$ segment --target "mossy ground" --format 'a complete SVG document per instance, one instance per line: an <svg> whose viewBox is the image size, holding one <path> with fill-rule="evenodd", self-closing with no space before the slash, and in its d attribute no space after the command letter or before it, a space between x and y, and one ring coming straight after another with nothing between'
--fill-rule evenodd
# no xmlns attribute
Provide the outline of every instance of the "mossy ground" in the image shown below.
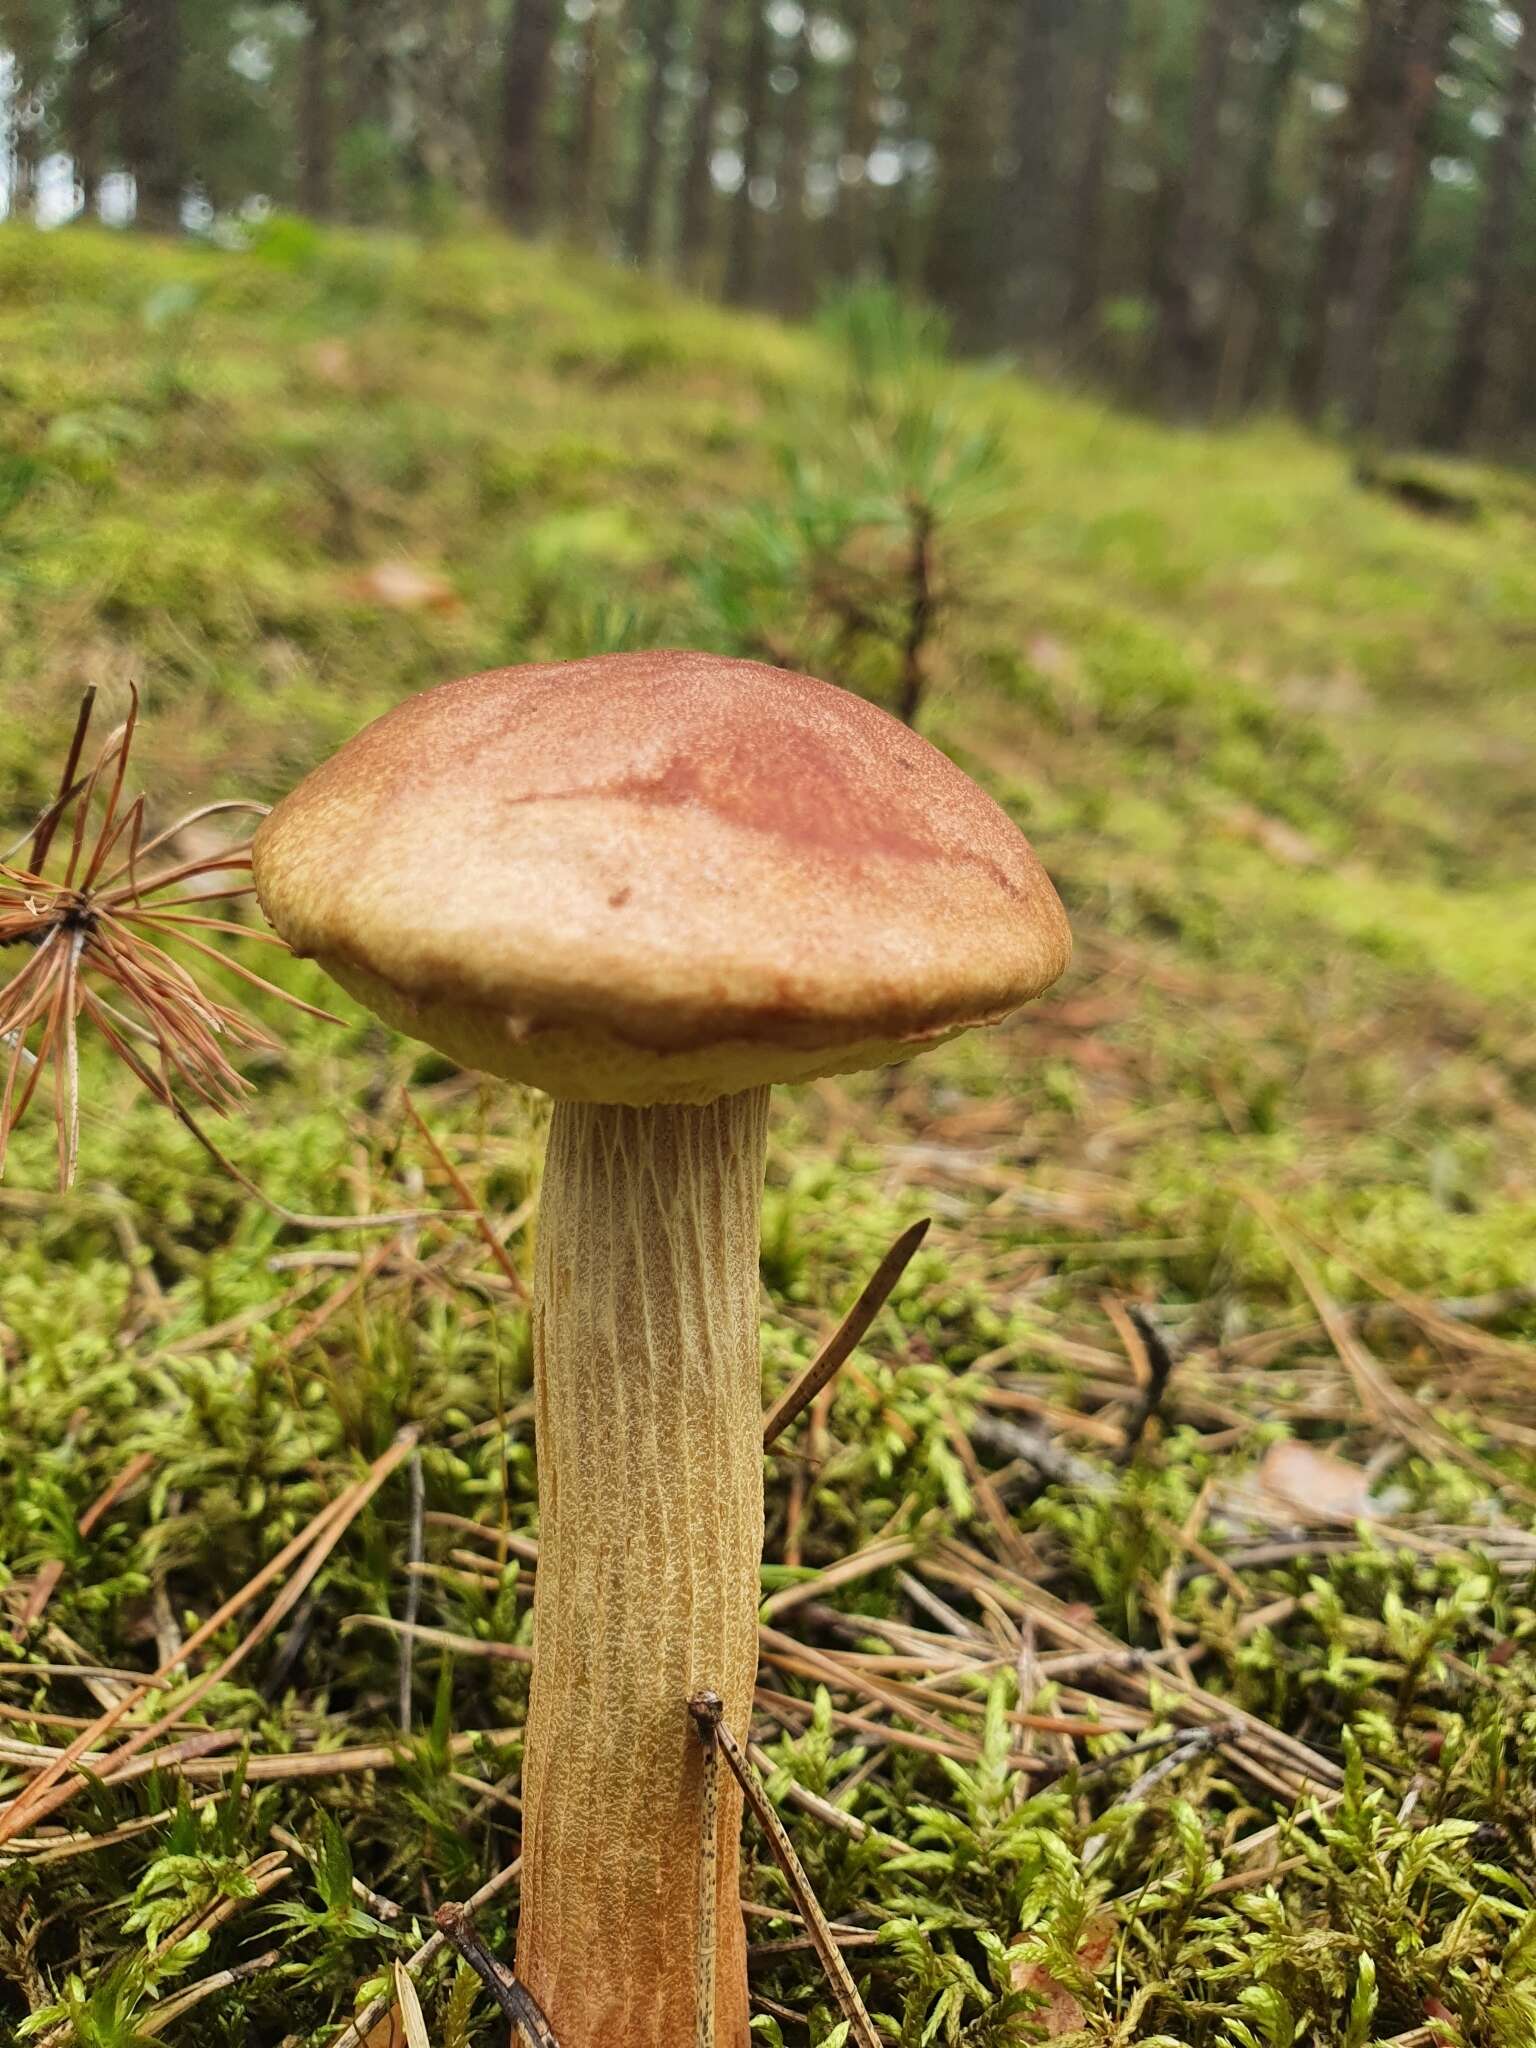
<svg viewBox="0 0 1536 2048"><path fill-rule="evenodd" d="M1529 856L1536 727L1536 490L1515 476L1468 475L1479 517L1436 521L1357 483L1342 453L1280 426L1180 435L1020 378L964 371L950 399L998 428L1011 470L1004 505L956 554L924 725L1016 813L1060 882L1080 940L1071 978L1031 1015L894 1074L780 1095L765 1216L765 1390L778 1390L907 1220L931 1212L935 1229L820 1418L771 1462L768 1593L889 1536L913 1554L783 1617L816 1654L900 1649L942 1596L971 1628L947 1758L838 1721L920 1729L852 1662L813 1713L758 1724L779 1773L866 1823L864 1840L784 1807L829 1916L873 1936L848 1957L886 2039L993 2046L1080 2023L1091 2041L1526 2043L1536 2038L1536 1621L1531 1595L1536 1059L1527 995L1536 924ZM188 1725L240 1736L188 1769L84 1789L53 1825L96 1835L163 1813L112 1845L41 1841L0 1866L0 2033L111 2048L149 2036L260 2048L327 2042L431 1919L515 1855L524 1665L418 1640L410 1738L399 1741L399 1633L414 1576L422 1625L476 1642L528 1640L527 1574L494 1533L536 1529L525 1322L505 1281L454 1224L409 1239L284 1227L90 1052L80 1189L54 1197L46 1116L21 1134L0 1200L0 1659L149 1670L410 1422L421 1430L426 1555L412 1574L405 1470L358 1516L294 1617L193 1711ZM251 253L162 248L98 234L0 237L0 814L18 830L47 795L82 683L147 698L138 776L164 814L206 794L275 795L318 755L404 692L455 672L630 640L709 642L698 575L731 508L772 499L784 409L835 375L816 338L714 312L567 256L490 239L408 246L281 226ZM538 1188L540 1104L451 1073L348 1008L345 1029L289 1020L228 1147L271 1196L305 1212L453 1206L453 1192L400 1111L406 1084L494 1218L525 1210ZM0 1769L19 1785L30 1745L64 1741L116 1683L0 1670ZM1374 1474L1378 1526L1253 1490L1265 1448L1291 1436ZM1191 1720L1193 1685L1305 1745L1322 1778L1228 1731L1126 1799L1159 1751L1117 1752ZM757 1958L766 2038L832 2043L837 2015L808 1950ZM1178 1356L1161 1414L1118 1470L1145 1363L1127 1304L1145 1308ZM440 1970L422 1979L434 2043L499 2040L489 2000ZM388 1767L305 1776L285 1756L396 1742ZM995 1425L1022 1420L1087 1465L1043 1474ZM408 609L381 603L373 571L400 560L441 581ZM1007 1720L1018 1710L1128 1725L1075 1739ZM815 1677L765 1666L768 1687L815 1702ZM784 1902L755 1836L752 1899ZM131 1483L82 1536L79 1518L125 1472ZM504 1950L515 1888L481 1922ZM754 1940L794 1940L792 1922L754 1916ZM1154 1658L1129 1679L1108 1638Z"/></svg>

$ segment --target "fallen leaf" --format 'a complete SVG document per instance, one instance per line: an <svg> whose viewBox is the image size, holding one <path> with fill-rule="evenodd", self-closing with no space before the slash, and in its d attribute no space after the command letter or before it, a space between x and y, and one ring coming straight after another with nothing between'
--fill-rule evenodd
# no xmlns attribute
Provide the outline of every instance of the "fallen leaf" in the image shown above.
<svg viewBox="0 0 1536 2048"><path fill-rule="evenodd" d="M398 2005L392 2003L387 2012L368 2031L362 2038L359 2048L408 2048L403 2022Z"/></svg>
<svg viewBox="0 0 1536 2048"><path fill-rule="evenodd" d="M339 389L348 387L354 380L354 365L351 351L345 342L335 339L328 339L315 343L308 353L308 365L316 380Z"/></svg>
<svg viewBox="0 0 1536 2048"><path fill-rule="evenodd" d="M395 560L374 564L349 581L347 588L352 597L393 610L407 611L420 610L449 611L459 608L460 599L450 583L439 574L406 561Z"/></svg>
<svg viewBox="0 0 1536 2048"><path fill-rule="evenodd" d="M1229 832L1258 846L1273 858L1288 866L1307 868L1319 865L1322 859L1321 851L1309 837L1284 821L1245 804L1235 804L1223 812L1223 821Z"/></svg>
<svg viewBox="0 0 1536 2048"><path fill-rule="evenodd" d="M1074 681L1079 673L1079 662L1072 649L1066 643L1051 635L1042 633L1033 637L1028 643L1027 652L1031 666L1041 675L1051 680Z"/></svg>
<svg viewBox="0 0 1536 2048"><path fill-rule="evenodd" d="M1046 2002L1031 2013L1031 2021L1042 2027L1048 2039L1057 2039L1083 2029L1088 2019L1079 1998L1049 1972L1043 1964L1020 1964L1014 1965L1014 1987L1038 1994ZM1099 1974L1107 1959L1115 1937L1116 1922L1105 1914L1090 1922L1076 1956L1078 1968L1090 1977Z"/></svg>
<svg viewBox="0 0 1536 2048"><path fill-rule="evenodd" d="M1260 1489L1274 1501L1312 1517L1355 1520L1379 1512L1379 1504L1373 1500L1371 1476L1365 1469L1299 1440L1283 1440L1270 1446L1259 1465L1257 1479Z"/></svg>

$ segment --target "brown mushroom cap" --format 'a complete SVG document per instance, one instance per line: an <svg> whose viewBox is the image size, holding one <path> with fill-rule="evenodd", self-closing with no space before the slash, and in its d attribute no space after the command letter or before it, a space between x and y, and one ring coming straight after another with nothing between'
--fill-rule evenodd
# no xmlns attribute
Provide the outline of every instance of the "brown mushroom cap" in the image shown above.
<svg viewBox="0 0 1536 2048"><path fill-rule="evenodd" d="M487 672L416 695L357 735L277 806L255 837L254 872L262 907L278 931L384 1019L465 1064L572 1099L626 1103L703 1102L734 1090L879 1065L971 1026L996 1021L1052 984L1070 957L1063 907L1026 840L1000 809L949 759L870 702L809 676L697 652L657 651Z"/></svg>

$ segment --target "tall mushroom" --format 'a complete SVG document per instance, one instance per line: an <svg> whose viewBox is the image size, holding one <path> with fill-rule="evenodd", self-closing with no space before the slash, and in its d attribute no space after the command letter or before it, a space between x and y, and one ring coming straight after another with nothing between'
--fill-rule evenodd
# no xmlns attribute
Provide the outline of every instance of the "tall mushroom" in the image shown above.
<svg viewBox="0 0 1536 2048"><path fill-rule="evenodd" d="M357 735L278 806L256 836L253 865L261 903L276 929L383 1019L469 1066L541 1088L555 1098L543 1185L533 1316L540 1518L534 1677L525 1753L523 1894L516 1969L566 2048L674 2048L695 2038L702 1768L686 1702L703 1688L720 1693L730 1729L744 1740L753 1692L763 1512L757 1249L769 1086L883 1064L1010 1012L1056 980L1071 950L1062 907L1025 838L953 762L870 703L811 677L699 653L654 652L489 672L417 695ZM749 2012L738 1888L739 1799L719 1798L715 2044L746 2048Z"/></svg>

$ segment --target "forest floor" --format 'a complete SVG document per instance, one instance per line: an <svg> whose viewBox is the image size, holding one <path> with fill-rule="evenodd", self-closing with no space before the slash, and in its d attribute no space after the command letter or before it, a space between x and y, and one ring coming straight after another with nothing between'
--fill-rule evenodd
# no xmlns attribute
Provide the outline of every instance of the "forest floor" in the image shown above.
<svg viewBox="0 0 1536 2048"><path fill-rule="evenodd" d="M948 378L945 403L995 428L1009 468L999 505L952 540L923 727L1011 808L1059 882L1079 943L1070 977L1034 1010L897 1072L777 1094L763 1245L765 1398L803 1366L901 1229L926 1214L933 1228L834 1390L771 1458L758 1752L883 2041L992 2047L1044 2037L1251 2047L1530 2043L1536 2032L1536 1045L1527 994L1536 936L1536 484L1494 471L1435 472L1469 500L1437 515L1359 483L1340 450L1279 425L1179 434L1039 383L975 370ZM46 1102L21 1127L0 1197L0 1792L13 1796L361 1477L375 1478L103 1742L153 1721L154 1772L111 1762L0 1854L0 2038L115 2048L146 2038L264 2048L332 2043L382 1993L369 2048L402 2041L389 1971L417 1957L441 1901L467 1898L516 1858L524 1662L537 1531L524 1308L543 1116L539 1099L463 1077L342 1004L341 1030L249 998L284 1048L245 1063L255 1093L220 1141L269 1197L303 1213L458 1207L449 1174L400 1109L403 1086L507 1243L510 1275L457 1217L388 1230L310 1231L254 1202L89 1042L78 1188L58 1195ZM146 702L135 776L161 820L210 795L268 797L402 693L458 672L634 641L720 644L705 593L734 518L784 488L773 443L839 375L822 339L702 308L636 278L490 239L411 248L278 226L254 252L172 249L95 234L0 233L0 837L10 841L50 797L83 685L120 717L133 681ZM832 2046L843 2023L755 1826L746 1881L762 2039ZM504 2040L489 1997L435 1954L413 1969L434 2048ZM515 1879L479 1911L484 1940L509 1956ZM293 989L336 1003L317 975L280 967Z"/></svg>

